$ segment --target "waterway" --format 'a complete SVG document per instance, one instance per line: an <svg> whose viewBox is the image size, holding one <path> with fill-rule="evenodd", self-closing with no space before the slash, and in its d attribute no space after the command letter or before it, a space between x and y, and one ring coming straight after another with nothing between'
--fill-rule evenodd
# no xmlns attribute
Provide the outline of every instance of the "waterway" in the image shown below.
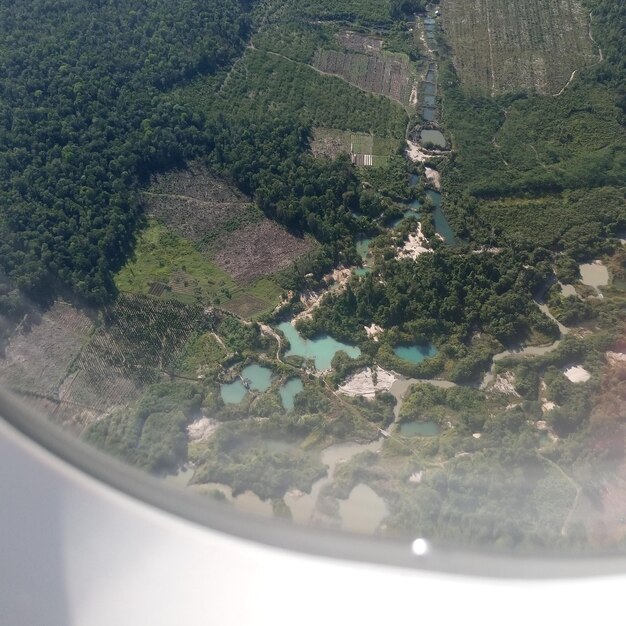
<svg viewBox="0 0 626 626"><path fill-rule="evenodd" d="M286 337L290 344L290 348L286 354L287 357L293 355L302 357L306 359L313 359L317 370L323 371L331 368L332 360L337 352L343 351L351 358L356 358L360 356L361 352L359 348L336 340L329 336L325 335L312 339L305 339L290 322L282 322L278 327Z"/></svg>

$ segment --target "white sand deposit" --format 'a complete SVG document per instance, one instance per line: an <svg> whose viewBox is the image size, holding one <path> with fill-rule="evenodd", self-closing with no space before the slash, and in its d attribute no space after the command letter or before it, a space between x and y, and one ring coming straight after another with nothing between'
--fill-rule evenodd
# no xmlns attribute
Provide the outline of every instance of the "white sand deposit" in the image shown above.
<svg viewBox="0 0 626 626"><path fill-rule="evenodd" d="M431 183L436 190L441 190L441 173L433 168L425 167L425 176L427 180Z"/></svg>
<svg viewBox="0 0 626 626"><path fill-rule="evenodd" d="M218 420L202 417L200 419L196 420L187 426L187 432L190 441L205 441L209 439L217 429L219 425Z"/></svg>
<svg viewBox="0 0 626 626"><path fill-rule="evenodd" d="M515 378L512 372L506 372L505 374L501 374L497 375L493 383L493 389L500 392L508 395L512 395L516 397L520 397L520 394L514 389Z"/></svg>
<svg viewBox="0 0 626 626"><path fill-rule="evenodd" d="M421 223L418 223L417 233L409 234L407 241L404 243L403 247L398 250L398 258L407 258L417 259L419 255L429 252L433 252L433 250L428 247L428 241L421 231Z"/></svg>
<svg viewBox="0 0 626 626"><path fill-rule="evenodd" d="M383 332L383 328L380 326L373 323L369 326L363 326L366 332L368 337L373 338L374 341L378 341L378 335Z"/></svg>
<svg viewBox="0 0 626 626"><path fill-rule="evenodd" d="M587 381L591 378L591 374L586 369L581 366L573 366L564 370L564 376L573 383L582 383Z"/></svg>
<svg viewBox="0 0 626 626"><path fill-rule="evenodd" d="M608 363L613 366L622 364L626 364L626 353L620 352L616 352L608 351L605 355Z"/></svg>
<svg viewBox="0 0 626 626"><path fill-rule="evenodd" d="M376 381L374 381L373 372L371 368L367 368L351 375L338 389L339 392L352 397L359 396L371 399L374 398L377 391L389 391L391 387L398 377L395 373L376 367Z"/></svg>

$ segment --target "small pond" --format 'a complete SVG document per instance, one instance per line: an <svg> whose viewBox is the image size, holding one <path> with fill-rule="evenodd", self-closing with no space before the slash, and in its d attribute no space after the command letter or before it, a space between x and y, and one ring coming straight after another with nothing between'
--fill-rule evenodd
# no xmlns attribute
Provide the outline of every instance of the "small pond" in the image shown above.
<svg viewBox="0 0 626 626"><path fill-rule="evenodd" d="M267 391L271 384L272 372L269 368L261 366L257 364L253 364L244 368L241 373L244 380L248 381L251 389L262 392Z"/></svg>
<svg viewBox="0 0 626 626"><path fill-rule="evenodd" d="M438 130L427 129L423 129L420 134L421 142L424 144L432 144L438 147L445 148L447 144L446 140L443 134ZM424 100L427 98L425 96Z"/></svg>
<svg viewBox="0 0 626 626"><path fill-rule="evenodd" d="M364 267L360 268L356 268L353 273L357 276L362 277L372 272L372 269L368 267Z"/></svg>
<svg viewBox="0 0 626 626"><path fill-rule="evenodd" d="M280 387L279 392L284 409L289 411L293 410L295 396L303 390L303 384L300 378L290 378L285 384Z"/></svg>
<svg viewBox="0 0 626 626"><path fill-rule="evenodd" d="M426 74L425 78L425 82L427 82L434 83L436 78L435 74L435 70L429 69Z"/></svg>
<svg viewBox="0 0 626 626"><path fill-rule="evenodd" d="M437 354L437 349L431 344L426 344L420 345L417 344L413 345L407 345L394 348L394 353L400 358L409 362L416 364L420 363L430 356Z"/></svg>
<svg viewBox="0 0 626 626"><path fill-rule="evenodd" d="M240 379L233 381L235 382L220 385L220 394L221 398L225 404L237 404L242 401L245 396L247 391Z"/></svg>
<svg viewBox="0 0 626 626"><path fill-rule="evenodd" d="M332 360L336 353L343 350L351 358L356 358L360 356L361 352L359 348L336 340L326 335L318 337L314 339L305 339L290 322L282 322L278 327L284 334L290 344L290 348L286 355L289 356L293 355L302 357L306 359L314 359L316 370L325 370L330 369Z"/></svg>
<svg viewBox="0 0 626 626"><path fill-rule="evenodd" d="M436 106L436 96L432 95L424 95L422 98L422 104L424 107L435 108Z"/></svg>
<svg viewBox="0 0 626 626"><path fill-rule="evenodd" d="M591 263L580 264L580 271L583 284L593 287L597 290L599 287L608 285L609 279L609 275L607 267L601 261L595 261Z"/></svg>
<svg viewBox="0 0 626 626"><path fill-rule="evenodd" d="M424 120L429 121L434 121L436 117L437 110L435 108L425 107L422 110L422 116Z"/></svg>
<svg viewBox="0 0 626 626"><path fill-rule="evenodd" d="M436 84L432 83L424 83L423 87L422 92L425 95L436 95Z"/></svg>
<svg viewBox="0 0 626 626"><path fill-rule="evenodd" d="M439 425L432 421L416 421L407 422L400 424L399 431L402 436L413 437L417 436L424 437L430 437L437 436L440 431Z"/></svg>
<svg viewBox="0 0 626 626"><path fill-rule="evenodd" d="M428 189L426 192L427 197L429 197L435 207L433 214L433 218L436 232L442 236L445 242L450 245L454 245L456 242L456 238L453 231L448 222L441 208L441 193L432 189Z"/></svg>

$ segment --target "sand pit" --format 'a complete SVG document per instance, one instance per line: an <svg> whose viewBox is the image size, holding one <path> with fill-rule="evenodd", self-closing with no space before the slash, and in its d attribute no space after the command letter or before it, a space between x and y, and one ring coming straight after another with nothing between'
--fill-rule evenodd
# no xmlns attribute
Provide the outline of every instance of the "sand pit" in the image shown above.
<svg viewBox="0 0 626 626"><path fill-rule="evenodd" d="M373 323L369 326L363 326L369 338L373 338L374 341L378 341L378 335L383 332L383 328L380 326Z"/></svg>
<svg viewBox="0 0 626 626"><path fill-rule="evenodd" d="M429 252L433 252L433 250L427 247L428 241L421 231L421 223L418 223L417 233L409 234L407 241L404 243L403 247L398 250L398 258L407 258L417 259L419 255Z"/></svg>
<svg viewBox="0 0 626 626"><path fill-rule="evenodd" d="M605 355L608 363L613 366L626 365L626 353L620 352L615 352L609 351L605 353Z"/></svg>
<svg viewBox="0 0 626 626"><path fill-rule="evenodd" d="M190 441L206 441L212 436L219 426L219 422L214 419L210 419L206 417L202 417L187 426L187 432Z"/></svg>
<svg viewBox="0 0 626 626"><path fill-rule="evenodd" d="M441 190L441 176L440 172L434 169L435 168L425 167L425 177L432 185L436 190Z"/></svg>
<svg viewBox="0 0 626 626"><path fill-rule="evenodd" d="M514 389L515 377L510 371L502 375L497 375L494 381L493 385L493 389L500 392L508 395L512 395L516 397L520 397L520 394Z"/></svg>
<svg viewBox="0 0 626 626"><path fill-rule="evenodd" d="M371 368L367 368L356 373L349 377L338 389L339 392L352 397L361 396L366 398L373 399L377 391L389 391L398 377L392 372L376 367L376 381L374 381L373 372Z"/></svg>
<svg viewBox="0 0 626 626"><path fill-rule="evenodd" d="M564 370L565 377L573 383L582 383L587 381L591 378L591 374L586 369L581 366L573 366Z"/></svg>

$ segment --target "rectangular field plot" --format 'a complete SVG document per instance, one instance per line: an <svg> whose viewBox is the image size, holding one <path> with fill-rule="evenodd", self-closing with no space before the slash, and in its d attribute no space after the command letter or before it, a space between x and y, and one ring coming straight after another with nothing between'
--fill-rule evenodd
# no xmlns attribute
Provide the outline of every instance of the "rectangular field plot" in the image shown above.
<svg viewBox="0 0 626 626"><path fill-rule="evenodd" d="M320 71L338 76L350 83L366 91L387 97L399 103L408 110L414 108L415 103L411 95L418 80L417 73L413 70L407 57L399 54L385 53L372 55L359 53L328 50L319 50L314 60L314 66Z"/></svg>
<svg viewBox="0 0 626 626"><path fill-rule="evenodd" d="M589 34L589 17L579 0L444 0L442 7L446 35L452 47L455 65L466 89L474 92L493 95L522 89L547 94L557 94L566 84L574 71L597 58Z"/></svg>
<svg viewBox="0 0 626 626"><path fill-rule="evenodd" d="M66 376L66 372L79 354L92 329L92 322L86 313L64 303L55 304L39 318L23 324L11 337L5 352L4 358L0 359L0 383L6 386L23 392L52 397L57 397L60 386Z"/></svg>
<svg viewBox="0 0 626 626"><path fill-rule="evenodd" d="M335 129L321 128L315 128L313 134L313 139L311 143L311 150L315 156L325 156L334 158L340 154L350 155L357 166L382 166L387 164L390 156L398 151L399 142L395 140L382 138L369 134L361 133L352 133Z"/></svg>

